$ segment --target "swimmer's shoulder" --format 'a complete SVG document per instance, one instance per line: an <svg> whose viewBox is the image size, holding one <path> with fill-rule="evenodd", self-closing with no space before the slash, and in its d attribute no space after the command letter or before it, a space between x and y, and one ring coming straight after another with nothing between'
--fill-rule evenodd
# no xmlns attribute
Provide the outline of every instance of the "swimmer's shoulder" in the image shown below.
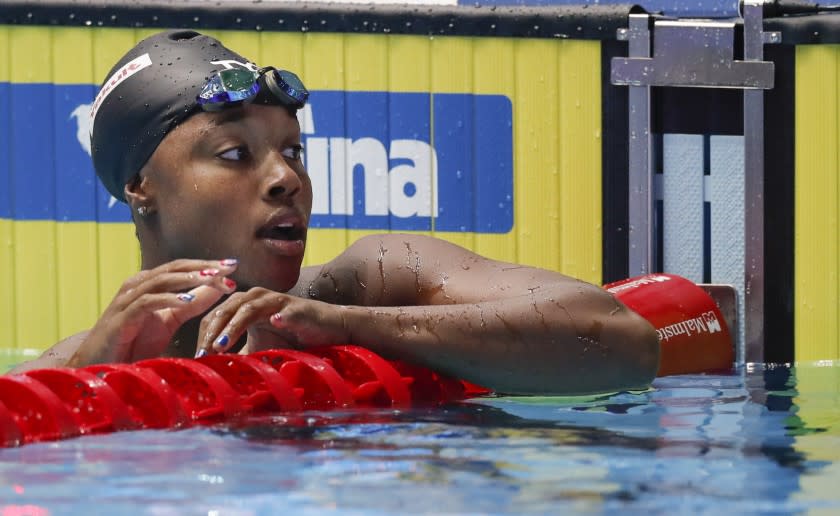
<svg viewBox="0 0 840 516"><path fill-rule="evenodd" d="M363 274L363 263L351 249L355 246L351 246L335 258L323 264L303 267L301 269L299 278L295 286L286 293L294 296L336 304L361 304L360 285L364 288Z"/></svg>
<svg viewBox="0 0 840 516"><path fill-rule="evenodd" d="M403 267L406 254L441 257L449 252L451 245L437 238L415 234L383 233L368 235L358 239L332 260L323 264L303 267L296 285L286 293L299 297L337 304L374 305L397 302L410 296L400 292L415 289L416 274L411 267Z"/></svg>

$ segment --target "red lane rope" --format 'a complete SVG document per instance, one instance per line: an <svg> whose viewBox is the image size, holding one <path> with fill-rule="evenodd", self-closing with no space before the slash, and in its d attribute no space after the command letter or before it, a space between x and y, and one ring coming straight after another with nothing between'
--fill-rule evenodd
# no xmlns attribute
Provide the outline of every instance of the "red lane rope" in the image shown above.
<svg viewBox="0 0 840 516"><path fill-rule="evenodd" d="M408 407L414 404L454 401L480 392L469 389L466 383L448 378L420 367L389 362L369 350L354 346L332 346L306 352L290 350L270 350L246 355L213 355L197 359L161 358L145 360L132 364L112 364L89 366L81 369L59 368L33 370L19 375L0 377L0 446L15 446L32 442L48 441L88 434L145 428L177 428L192 424L212 423L245 415L368 407Z"/></svg>

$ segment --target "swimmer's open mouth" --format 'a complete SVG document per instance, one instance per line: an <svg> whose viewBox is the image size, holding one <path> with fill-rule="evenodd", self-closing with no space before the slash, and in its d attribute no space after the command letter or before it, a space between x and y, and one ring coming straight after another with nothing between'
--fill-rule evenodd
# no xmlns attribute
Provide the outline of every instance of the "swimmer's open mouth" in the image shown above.
<svg viewBox="0 0 840 516"><path fill-rule="evenodd" d="M257 238L275 240L288 241L305 240L306 232L302 224L292 221L282 221L284 222L272 223L262 227L257 233Z"/></svg>

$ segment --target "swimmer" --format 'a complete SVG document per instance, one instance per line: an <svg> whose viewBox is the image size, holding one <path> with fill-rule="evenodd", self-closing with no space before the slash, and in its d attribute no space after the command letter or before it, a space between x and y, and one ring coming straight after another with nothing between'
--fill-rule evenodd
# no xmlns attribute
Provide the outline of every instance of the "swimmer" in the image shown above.
<svg viewBox="0 0 840 516"><path fill-rule="evenodd" d="M38 368L132 361L161 356L193 357L219 353L247 353L270 348L307 349L321 345L348 344L363 346L387 358L405 360L507 394L581 394L647 387L657 372L660 348L653 327L601 288L551 271L495 261L442 240L415 234L386 234L361 238L327 264L302 268L313 199L312 185L302 162L301 132L296 114L309 95L297 75L269 67L260 68L206 35L182 30L159 33L140 42L113 67L94 101L91 146L95 172L112 195L130 207L142 256L142 270L125 281L92 329L66 338L36 359L18 366L12 373Z"/></svg>

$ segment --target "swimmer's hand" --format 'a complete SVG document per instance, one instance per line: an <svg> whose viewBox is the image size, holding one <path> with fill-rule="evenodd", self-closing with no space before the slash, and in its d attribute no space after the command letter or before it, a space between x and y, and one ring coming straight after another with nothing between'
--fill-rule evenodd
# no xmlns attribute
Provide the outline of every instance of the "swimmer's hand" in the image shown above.
<svg viewBox="0 0 840 516"><path fill-rule="evenodd" d="M182 324L206 311L224 295L234 292L236 285L228 276L236 270L237 262L233 260L212 261L184 259L173 261L150 270L142 271L126 280L110 304L66 365L73 368L97 363L129 362L161 356L175 333Z"/></svg>
<svg viewBox="0 0 840 516"><path fill-rule="evenodd" d="M196 357L229 351L242 336L247 334L247 342L239 353L245 354L268 349L279 348L304 349L319 346L351 343L350 335L345 326L342 306L300 298L256 287L244 292L237 292L229 297L203 318L198 336Z"/></svg>

